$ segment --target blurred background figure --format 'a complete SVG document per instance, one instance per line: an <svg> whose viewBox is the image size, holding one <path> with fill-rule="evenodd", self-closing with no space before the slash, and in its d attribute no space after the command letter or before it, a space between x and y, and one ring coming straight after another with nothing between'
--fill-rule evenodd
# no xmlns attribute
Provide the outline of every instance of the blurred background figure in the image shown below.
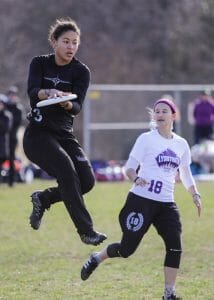
<svg viewBox="0 0 214 300"><path fill-rule="evenodd" d="M204 140L209 140L213 138L213 134L214 114L214 104L213 99L210 94L210 93L206 91L202 91L198 96L198 97L194 102L193 112L193 116L195 124L194 129L194 140L195 144L198 144Z"/></svg>
<svg viewBox="0 0 214 300"><path fill-rule="evenodd" d="M11 128L12 120L12 116L10 112L6 110L6 106L7 98L4 94L0 94L0 183L1 181L1 177L2 165L9 155L9 133Z"/></svg>
<svg viewBox="0 0 214 300"><path fill-rule="evenodd" d="M16 151L18 139L17 137L18 129L20 128L22 121L22 117L23 107L20 102L20 98L18 96L19 91L17 87L15 86L11 86L8 91L7 94L7 104L6 104L8 111L10 111L12 115L13 119L9 137L9 166L10 164L8 182L9 186L13 186L15 178L15 172L14 161L16 157Z"/></svg>

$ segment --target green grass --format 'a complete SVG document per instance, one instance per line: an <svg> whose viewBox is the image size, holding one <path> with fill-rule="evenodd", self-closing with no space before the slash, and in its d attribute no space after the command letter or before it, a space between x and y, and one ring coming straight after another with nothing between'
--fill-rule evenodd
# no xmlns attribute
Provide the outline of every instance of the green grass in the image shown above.
<svg viewBox="0 0 214 300"><path fill-rule="evenodd" d="M86 260L91 252L101 249L103 246L96 247L84 245L80 240L64 206L63 203L58 203L45 214L43 222L39 231L32 230L28 224L28 217L32 207L28 197L32 191L50 186L55 183L48 181L34 181L31 185L17 184L14 188L10 188L5 185L0 185L0 299L9 300L82 300L87 299L132 300L161 299L163 287L163 275L162 268L164 252L163 243L152 227L134 255L127 259L110 259L104 262L86 282L80 280L80 270L82 265ZM213 214L214 210L213 199L213 183L204 182L197 185L203 197L203 213L201 219L197 217L196 210L189 195L180 184L176 188L176 200L181 212L183 224L183 254L181 266L177 281L177 294L185 300L214 300L213 275ZM87 206L93 217L96 229L107 233L108 239L103 245L119 240L121 235L118 220L118 214L125 200L130 183L120 183L108 184L96 184L96 188L85 197Z"/></svg>

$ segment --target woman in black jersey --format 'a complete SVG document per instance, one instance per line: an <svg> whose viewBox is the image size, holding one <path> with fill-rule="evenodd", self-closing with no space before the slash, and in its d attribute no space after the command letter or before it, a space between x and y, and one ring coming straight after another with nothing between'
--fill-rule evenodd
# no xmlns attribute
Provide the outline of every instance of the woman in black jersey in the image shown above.
<svg viewBox="0 0 214 300"><path fill-rule="evenodd" d="M94 231L91 217L84 204L83 195L91 190L94 186L95 180L91 165L73 133L73 122L74 118L81 110L86 93L89 85L90 77L90 72L87 66L80 62L75 56L79 46L80 40L80 30L75 22L71 19L58 19L51 27L49 33L49 41L54 50L52 54L38 56L33 58L30 65L28 80L28 94L30 99L31 109L29 116L29 124L26 129L23 142L23 145L26 156L33 162L48 173L56 178L58 186L49 188L43 191L36 191L31 195L33 208L30 218L30 223L33 229L39 229L42 217L44 213L45 209L49 209L51 205L59 201L63 201L82 241L87 244L98 245L106 239L106 235L98 232ZM59 97L73 93L78 95L77 99L53 105L40 108L36 107L37 102L48 98Z"/></svg>

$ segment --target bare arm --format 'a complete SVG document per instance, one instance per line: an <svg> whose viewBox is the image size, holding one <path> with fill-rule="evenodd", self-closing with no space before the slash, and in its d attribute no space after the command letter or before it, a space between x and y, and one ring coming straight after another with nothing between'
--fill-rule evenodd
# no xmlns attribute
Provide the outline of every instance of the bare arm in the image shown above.
<svg viewBox="0 0 214 300"><path fill-rule="evenodd" d="M129 157L128 161L126 163L125 167L125 171L127 176L130 180L131 181L137 185L145 186L145 185L149 183L144 179L143 178L138 176L137 171L138 165L139 167L139 162L132 157Z"/></svg>
<svg viewBox="0 0 214 300"><path fill-rule="evenodd" d="M190 166L185 166L187 167L182 167L178 170L180 170L180 176L181 180L185 187L191 195L194 203L196 207L198 212L198 216L202 215L201 214L202 206L201 202L201 198L200 194L197 189L195 181L191 173Z"/></svg>

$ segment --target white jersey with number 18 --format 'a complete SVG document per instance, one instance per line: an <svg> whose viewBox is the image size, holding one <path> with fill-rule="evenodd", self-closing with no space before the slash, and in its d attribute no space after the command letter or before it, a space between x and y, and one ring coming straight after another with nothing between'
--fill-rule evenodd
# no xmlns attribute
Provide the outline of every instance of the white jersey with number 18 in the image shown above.
<svg viewBox="0 0 214 300"><path fill-rule="evenodd" d="M154 200L164 202L174 202L174 197L173 195L174 191L175 177L179 166L189 166L191 162L190 148L186 140L174 133L172 138L170 139L165 138L160 135L157 130L152 130L152 131L141 134L137 139L130 153L130 156L139 162L139 169L138 176L144 178L148 183L145 187L133 185L130 191L137 195Z"/></svg>

